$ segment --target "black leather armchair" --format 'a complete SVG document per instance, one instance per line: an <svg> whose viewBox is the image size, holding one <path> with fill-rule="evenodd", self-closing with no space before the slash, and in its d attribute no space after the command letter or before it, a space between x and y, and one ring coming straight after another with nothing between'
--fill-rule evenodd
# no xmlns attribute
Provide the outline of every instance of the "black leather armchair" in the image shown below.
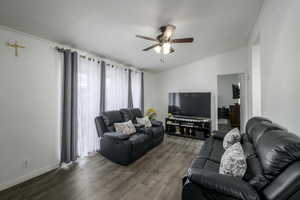
<svg viewBox="0 0 300 200"><path fill-rule="evenodd" d="M285 128L273 123L269 120L261 117L257 117L249 120L246 127L246 133L242 135L241 143L247 160L247 171L244 177L241 179L234 177L219 174L220 161L224 150L222 145L223 141L223 135L215 135L206 140L197 157L192 163L183 181L182 200L194 200L198 199L209 200L214 200L218 199L227 200L293 200L300 199L300 138L293 134L288 132Z"/></svg>
<svg viewBox="0 0 300 200"><path fill-rule="evenodd" d="M147 130L144 126L140 124L136 124L136 116L143 117L139 109L133 109L131 110L127 109L120 111L115 111L103 112L100 116L95 119L96 126L100 140L100 153L104 156L112 161L123 165L127 165L133 162L145 154L149 149L153 147L153 143L158 144L156 140L151 135L153 130ZM129 135L124 134L116 132L114 127L114 123L124 122L129 120L133 120L132 121L135 125L137 131L135 134ZM160 133L160 143L163 139L164 132L162 128L162 130ZM130 116L129 118L126 114Z"/></svg>

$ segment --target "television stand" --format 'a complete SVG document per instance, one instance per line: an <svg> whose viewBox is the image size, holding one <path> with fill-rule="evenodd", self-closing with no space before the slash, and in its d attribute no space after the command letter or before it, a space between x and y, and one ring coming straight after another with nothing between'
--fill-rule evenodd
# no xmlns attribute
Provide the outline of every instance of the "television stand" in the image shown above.
<svg viewBox="0 0 300 200"><path fill-rule="evenodd" d="M191 138L197 139L204 140L210 136L211 134L211 119L189 118L168 117L165 119L166 129L166 133L169 135Z"/></svg>

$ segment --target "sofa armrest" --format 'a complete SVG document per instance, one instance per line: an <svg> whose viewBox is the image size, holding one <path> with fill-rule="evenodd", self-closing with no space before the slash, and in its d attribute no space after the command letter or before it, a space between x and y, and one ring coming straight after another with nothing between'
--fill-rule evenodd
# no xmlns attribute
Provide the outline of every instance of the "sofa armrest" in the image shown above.
<svg viewBox="0 0 300 200"><path fill-rule="evenodd" d="M251 185L244 181L238 178L226 175L219 174L211 171L199 169L194 169L190 168L188 171L188 179L192 182L199 185L204 188L213 191L239 199L244 200L259 200L260 198L256 191L253 189Z"/></svg>
<svg viewBox="0 0 300 200"><path fill-rule="evenodd" d="M163 126L163 122L156 120L151 120L151 122L152 126L156 127L161 126Z"/></svg>
<svg viewBox="0 0 300 200"><path fill-rule="evenodd" d="M117 132L108 132L104 134L103 137L104 137L115 140L120 140L118 141L122 140L126 140L130 138L130 135Z"/></svg>

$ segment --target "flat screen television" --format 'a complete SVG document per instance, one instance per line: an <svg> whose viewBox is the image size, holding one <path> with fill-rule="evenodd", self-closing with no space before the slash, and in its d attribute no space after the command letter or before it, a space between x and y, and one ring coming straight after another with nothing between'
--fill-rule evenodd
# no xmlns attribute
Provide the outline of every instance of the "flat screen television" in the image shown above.
<svg viewBox="0 0 300 200"><path fill-rule="evenodd" d="M207 92L208 93L169 93L169 98L168 113L170 113L174 116L179 117L183 117L204 118L211 118L211 93Z"/></svg>

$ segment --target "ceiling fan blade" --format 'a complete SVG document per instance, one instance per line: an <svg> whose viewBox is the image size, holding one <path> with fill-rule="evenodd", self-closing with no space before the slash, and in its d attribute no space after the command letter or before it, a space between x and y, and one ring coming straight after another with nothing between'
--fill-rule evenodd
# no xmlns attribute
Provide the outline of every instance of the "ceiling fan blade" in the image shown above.
<svg viewBox="0 0 300 200"><path fill-rule="evenodd" d="M174 39L170 41L173 43L190 43L194 41L194 39L192 38L180 38L178 39Z"/></svg>
<svg viewBox="0 0 300 200"><path fill-rule="evenodd" d="M147 51L156 47L157 46L161 45L160 44L156 44L149 47L142 50L144 51Z"/></svg>
<svg viewBox="0 0 300 200"><path fill-rule="evenodd" d="M153 41L157 41L159 40L149 37L140 35L136 35L137 38L145 39L148 40Z"/></svg>

